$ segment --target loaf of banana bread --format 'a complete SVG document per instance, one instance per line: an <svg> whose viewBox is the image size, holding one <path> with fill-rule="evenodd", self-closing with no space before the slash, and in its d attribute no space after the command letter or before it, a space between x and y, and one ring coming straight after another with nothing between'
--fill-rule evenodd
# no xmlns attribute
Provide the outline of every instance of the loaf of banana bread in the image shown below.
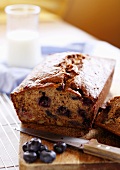
<svg viewBox="0 0 120 170"><path fill-rule="evenodd" d="M48 56L45 61L38 65L27 77L11 94L11 98L15 108L18 116L21 121L25 123L33 123L37 124L61 126L78 128L82 130L85 129L85 130L90 129L96 116L97 112L99 108L102 104L108 94L111 84L113 76L115 64L115 60L101 58L93 57L79 53L71 52L66 52L64 53L59 53Z"/></svg>
<svg viewBox="0 0 120 170"><path fill-rule="evenodd" d="M113 98L107 102L105 107L104 108L100 108L98 114L98 116L96 118L95 125L96 125L103 128L108 130L117 135L120 136L120 96L117 96Z"/></svg>

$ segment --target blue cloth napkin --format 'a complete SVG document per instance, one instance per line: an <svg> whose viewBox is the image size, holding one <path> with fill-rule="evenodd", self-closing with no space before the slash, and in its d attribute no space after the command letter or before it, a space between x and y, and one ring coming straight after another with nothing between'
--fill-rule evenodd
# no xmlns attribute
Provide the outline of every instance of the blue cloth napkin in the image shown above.
<svg viewBox="0 0 120 170"><path fill-rule="evenodd" d="M29 73L30 73L32 69L25 68L13 67L8 67L7 64L3 63L0 63L0 92L5 93L9 95L14 88L18 86ZM64 52L71 51L84 53L89 54L92 52L93 46L92 44L84 43L72 43L74 44L70 44L64 47L60 47L46 46L42 46L41 48L42 56L45 57L47 55L60 52Z"/></svg>

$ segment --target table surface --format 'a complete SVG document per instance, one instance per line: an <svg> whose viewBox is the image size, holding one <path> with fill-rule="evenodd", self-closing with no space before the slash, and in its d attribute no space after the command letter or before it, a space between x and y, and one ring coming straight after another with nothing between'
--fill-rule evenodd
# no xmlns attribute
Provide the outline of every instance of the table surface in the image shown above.
<svg viewBox="0 0 120 170"><path fill-rule="evenodd" d="M114 77L112 85L110 92L113 96L120 95L120 88L118 88L120 84L120 76L119 78L120 69L119 64L120 66L120 50L104 41L100 41L96 38L77 28L63 21L58 19L57 21L41 22L40 25L40 44L43 46L47 45L56 46L64 46L71 43L82 42L86 42L94 44L96 46L92 54L99 57L112 58L116 60L116 65ZM14 111L12 110L13 115L12 117L7 113L11 113L11 105L7 104L8 108L7 108L5 104L9 102L5 99L7 98L1 94L0 97L0 127L1 125L0 132L0 151L5 151L0 154L0 169L8 169L10 170L19 169L18 164L18 156L19 134L18 132L14 132L11 128L11 126L18 125L19 121L16 116ZM6 26L1 24L0 29L0 59L4 58L5 46L6 42L5 38ZM10 143L9 147L8 143Z"/></svg>

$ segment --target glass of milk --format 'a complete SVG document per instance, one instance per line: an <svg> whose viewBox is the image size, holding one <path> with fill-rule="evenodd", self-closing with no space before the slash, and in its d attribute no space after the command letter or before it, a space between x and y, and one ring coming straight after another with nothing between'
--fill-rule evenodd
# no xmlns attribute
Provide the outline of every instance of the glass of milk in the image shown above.
<svg viewBox="0 0 120 170"><path fill-rule="evenodd" d="M41 60L41 53L39 39L39 30L38 32L39 24L39 19L40 7L33 5L22 4L19 4L15 5L6 6L5 11L7 15L7 29L6 33L7 43L7 61L9 66L21 67L32 68L38 64Z"/></svg>

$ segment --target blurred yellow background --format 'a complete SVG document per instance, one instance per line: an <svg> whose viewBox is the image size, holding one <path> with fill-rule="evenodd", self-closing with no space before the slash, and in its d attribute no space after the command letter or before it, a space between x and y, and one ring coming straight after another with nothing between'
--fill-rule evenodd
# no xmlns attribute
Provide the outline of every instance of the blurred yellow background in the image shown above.
<svg viewBox="0 0 120 170"><path fill-rule="evenodd" d="M41 7L41 11L40 15L42 15L41 18L42 21L50 21L56 19L61 16L62 18L63 13L66 11L67 3L69 0L34 0L36 1L32 0L16 0L18 1L14 0L1 0L0 3L0 23L5 23L6 21L6 16L4 10L7 5L18 4L30 4L37 5Z"/></svg>
<svg viewBox="0 0 120 170"><path fill-rule="evenodd" d="M4 0L0 1L0 24L5 23L5 19L6 21L4 10L5 6L13 4L17 4L21 3L38 5L40 6L42 10L41 15L41 20L44 21L51 21L60 18L76 26L81 29L82 29L91 34L102 40L104 40L120 48L120 0L34 0L36 1L30 0Z"/></svg>

